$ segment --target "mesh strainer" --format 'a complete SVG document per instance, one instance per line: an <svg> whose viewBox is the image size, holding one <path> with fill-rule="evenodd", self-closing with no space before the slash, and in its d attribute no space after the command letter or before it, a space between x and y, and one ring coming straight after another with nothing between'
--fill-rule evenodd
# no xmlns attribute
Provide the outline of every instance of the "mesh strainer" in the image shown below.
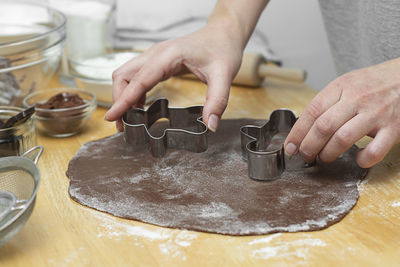
<svg viewBox="0 0 400 267"><path fill-rule="evenodd" d="M0 158L0 246L17 234L24 225L32 212L34 206L40 178L39 171L36 165L39 158L42 153L43 149L41 146L36 146L25 152L22 156L16 156Z"/></svg>

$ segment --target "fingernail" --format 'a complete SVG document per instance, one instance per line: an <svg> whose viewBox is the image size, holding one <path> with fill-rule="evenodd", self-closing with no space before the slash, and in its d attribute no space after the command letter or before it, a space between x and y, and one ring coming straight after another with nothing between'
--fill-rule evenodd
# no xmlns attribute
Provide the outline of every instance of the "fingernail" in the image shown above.
<svg viewBox="0 0 400 267"><path fill-rule="evenodd" d="M296 145L292 143L288 143L285 148L285 152L289 155L291 156L297 153L297 149Z"/></svg>
<svg viewBox="0 0 400 267"><path fill-rule="evenodd" d="M115 109L116 103L114 102L111 106L106 112L104 118L106 119L104 120L110 121L109 118L111 114Z"/></svg>
<svg viewBox="0 0 400 267"><path fill-rule="evenodd" d="M212 132L216 132L216 130L218 127L219 121L219 117L217 115L213 114L212 113L209 117L208 122L208 127Z"/></svg>

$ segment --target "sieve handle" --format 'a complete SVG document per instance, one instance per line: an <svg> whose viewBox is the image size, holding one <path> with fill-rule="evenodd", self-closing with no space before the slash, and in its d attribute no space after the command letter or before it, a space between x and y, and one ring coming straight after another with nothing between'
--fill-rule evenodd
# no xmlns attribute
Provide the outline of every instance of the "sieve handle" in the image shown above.
<svg viewBox="0 0 400 267"><path fill-rule="evenodd" d="M17 200L15 204L11 209L11 211L21 210L25 208L27 206L28 202L29 201L23 200Z"/></svg>
<svg viewBox="0 0 400 267"><path fill-rule="evenodd" d="M28 155L30 154L36 150L38 150L38 151L35 156L33 160L33 162L34 162L36 166L39 159L43 152L43 149L45 149L41 146L35 146L31 148L25 152L24 153L22 156L30 159L32 158Z"/></svg>

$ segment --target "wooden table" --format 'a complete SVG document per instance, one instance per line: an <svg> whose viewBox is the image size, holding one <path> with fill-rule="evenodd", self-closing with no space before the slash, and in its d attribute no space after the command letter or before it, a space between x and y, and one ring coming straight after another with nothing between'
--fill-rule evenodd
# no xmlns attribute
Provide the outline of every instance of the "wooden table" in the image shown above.
<svg viewBox="0 0 400 267"><path fill-rule="evenodd" d="M83 143L116 133L114 125L103 120L106 109L98 108L93 114L86 130L82 133L73 137L60 139L50 138L40 135L37 142L46 149L39 163L41 174L41 183L34 212L26 225L18 235L0 248L0 266L175 266L179 265L192 266L216 265L220 266L269 265L275 266L286 265L378 265L383 266L400 264L400 163L400 146L395 147L384 161L371 169L366 179L360 186L360 198L354 209L340 222L322 231L302 233L286 233L261 236L235 237L169 229L138 222L120 219L82 206L71 200L68 194L68 179L65 174L69 161ZM233 87L225 118L249 117L260 118L267 118L272 110L283 107L289 108L299 114L316 93L307 85L270 80L264 88L251 88ZM198 82L175 79L165 83L164 88L158 94L169 98L171 105L183 106L204 103L206 87ZM49 87L59 87L58 82L55 78Z"/></svg>

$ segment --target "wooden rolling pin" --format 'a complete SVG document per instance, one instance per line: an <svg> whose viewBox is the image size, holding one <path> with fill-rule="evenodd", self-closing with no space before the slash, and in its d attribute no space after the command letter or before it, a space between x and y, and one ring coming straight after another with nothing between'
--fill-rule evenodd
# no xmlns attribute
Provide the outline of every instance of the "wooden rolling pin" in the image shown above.
<svg viewBox="0 0 400 267"><path fill-rule="evenodd" d="M245 53L243 57L242 63L238 73L232 82L233 84L256 87L259 87L265 78L272 77L278 78L286 80L296 81L303 82L306 77L306 73L303 69L289 68L283 68L272 64L268 64L266 59L262 56L258 54ZM195 79L196 77L192 74L182 76L185 78Z"/></svg>

